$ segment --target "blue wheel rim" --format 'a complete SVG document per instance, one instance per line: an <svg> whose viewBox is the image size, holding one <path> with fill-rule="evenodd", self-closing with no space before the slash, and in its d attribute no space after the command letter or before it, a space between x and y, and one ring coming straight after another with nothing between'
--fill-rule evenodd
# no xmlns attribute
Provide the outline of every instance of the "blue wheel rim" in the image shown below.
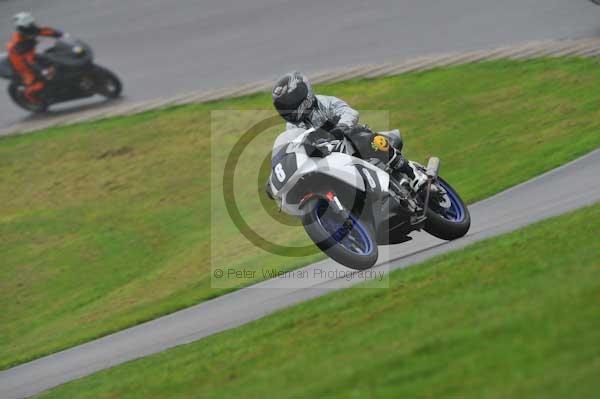
<svg viewBox="0 0 600 399"><path fill-rule="evenodd" d="M448 184L441 180L437 180L437 184L444 188L447 194L451 204L448 209L440 208L441 211L436 213L448 220L452 222L459 223L465 220L466 212L464 206L458 196L458 195Z"/></svg>
<svg viewBox="0 0 600 399"><path fill-rule="evenodd" d="M327 201L321 201L315 208L314 212L319 223L322 228L329 233L330 237L347 250L358 255L368 256L373 252L374 244L368 230L360 220L350 213L348 222L343 220L337 215L332 212L325 212L328 207Z"/></svg>

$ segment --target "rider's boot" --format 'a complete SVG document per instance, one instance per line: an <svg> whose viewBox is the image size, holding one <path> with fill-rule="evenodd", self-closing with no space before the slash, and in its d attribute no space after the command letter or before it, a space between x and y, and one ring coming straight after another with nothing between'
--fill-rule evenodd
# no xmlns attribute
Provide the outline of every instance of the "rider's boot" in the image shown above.
<svg viewBox="0 0 600 399"><path fill-rule="evenodd" d="M395 150L394 154L388 165L390 169L390 174L398 181L402 184L404 180L412 191L416 193L428 182L428 176L422 171L412 162L405 159L399 151ZM405 175L409 180L403 179L401 175Z"/></svg>
<svg viewBox="0 0 600 399"><path fill-rule="evenodd" d="M38 81L26 87L25 91L24 93L26 98L30 103L35 104L41 104L42 102L41 98L39 96L40 92L44 89L45 86L43 82L39 81Z"/></svg>

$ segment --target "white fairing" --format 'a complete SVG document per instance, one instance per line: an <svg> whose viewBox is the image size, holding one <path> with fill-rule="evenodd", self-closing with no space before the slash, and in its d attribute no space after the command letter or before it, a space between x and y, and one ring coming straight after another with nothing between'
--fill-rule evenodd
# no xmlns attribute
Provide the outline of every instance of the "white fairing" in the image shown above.
<svg viewBox="0 0 600 399"><path fill-rule="evenodd" d="M280 204L282 211L295 216L302 214L297 204L286 203L286 196L302 176L318 172L343 182L356 189L362 191L369 189L375 189L379 183L381 191L388 191L389 185L389 175L383 170L359 158L340 152L333 152L325 158L308 157L303 145L304 138L314 130L312 129L306 130L298 128L289 130L278 136L274 144L272 156L274 159L285 147L285 153L295 153L297 170L290 176L286 176L280 164L275 164L271 176L281 182L287 180L283 186L277 189L273 183L273 178L269 179L270 188L276 199ZM364 172L364 168L374 172L377 179L377 183L370 173ZM354 151L348 142L346 148L350 151ZM363 165L360 170L355 165ZM371 187L365 187L365 182Z"/></svg>

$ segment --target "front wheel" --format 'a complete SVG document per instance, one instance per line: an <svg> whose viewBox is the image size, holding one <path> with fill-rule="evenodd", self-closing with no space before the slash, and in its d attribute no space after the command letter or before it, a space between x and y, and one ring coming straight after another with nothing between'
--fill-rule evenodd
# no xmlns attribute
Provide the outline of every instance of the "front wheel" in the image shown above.
<svg viewBox="0 0 600 399"><path fill-rule="evenodd" d="M341 215L333 211L326 200L321 198L314 198L306 206L309 211L302 217L302 222L306 232L316 245L332 259L347 267L358 270L370 269L376 262L378 258L378 249L371 227L351 213L348 219L344 219Z"/></svg>
<svg viewBox="0 0 600 399"><path fill-rule="evenodd" d="M114 99L120 97L122 90L122 84L119 78L111 71L101 66L95 65L94 68L94 73L95 89L96 93L110 99Z"/></svg>
<svg viewBox="0 0 600 399"><path fill-rule="evenodd" d="M29 101L25 95L25 87L23 84L15 82L11 82L8 88L8 93L12 100L16 104L20 107L30 112L37 113L41 113L46 112L48 108L48 104L42 100L38 103L33 103Z"/></svg>
<svg viewBox="0 0 600 399"><path fill-rule="evenodd" d="M466 235L470 228L471 220L469 210L457 192L442 178L438 177L435 184L443 190L431 194L430 202L427 212L427 219L425 223L424 230L436 237L445 240L452 240L457 239Z"/></svg>

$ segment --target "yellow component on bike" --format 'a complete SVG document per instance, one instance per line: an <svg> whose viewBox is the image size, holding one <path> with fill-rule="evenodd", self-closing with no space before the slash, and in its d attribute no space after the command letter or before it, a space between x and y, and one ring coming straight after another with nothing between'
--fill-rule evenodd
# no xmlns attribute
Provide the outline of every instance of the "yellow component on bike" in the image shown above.
<svg viewBox="0 0 600 399"><path fill-rule="evenodd" d="M383 136L379 135L374 137L372 142L371 144L373 149L377 151L388 151L389 149L389 141Z"/></svg>

